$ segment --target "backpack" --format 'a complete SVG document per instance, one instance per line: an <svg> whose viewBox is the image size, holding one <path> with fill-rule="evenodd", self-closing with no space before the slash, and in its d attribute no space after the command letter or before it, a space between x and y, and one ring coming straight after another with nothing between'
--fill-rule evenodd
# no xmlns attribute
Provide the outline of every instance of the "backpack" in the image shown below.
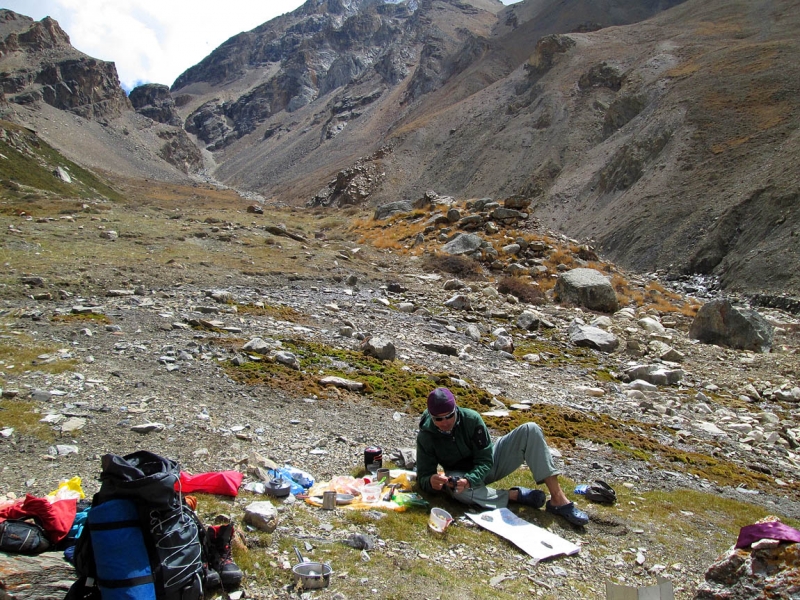
<svg viewBox="0 0 800 600"><path fill-rule="evenodd" d="M74 555L76 569L80 577L68 594L67 599L92 597L107 600L201 600L204 592L205 529L174 488L179 476L178 464L145 450L124 456L109 454L102 457L101 488L93 498L86 525L77 542Z"/></svg>
<svg viewBox="0 0 800 600"><path fill-rule="evenodd" d="M605 504L612 504L616 502L616 492L607 483L599 479L587 487L585 494L586 498L594 502Z"/></svg>
<svg viewBox="0 0 800 600"><path fill-rule="evenodd" d="M43 528L33 521L24 520L8 519L0 523L0 551L32 555L46 551L50 547L50 543Z"/></svg>

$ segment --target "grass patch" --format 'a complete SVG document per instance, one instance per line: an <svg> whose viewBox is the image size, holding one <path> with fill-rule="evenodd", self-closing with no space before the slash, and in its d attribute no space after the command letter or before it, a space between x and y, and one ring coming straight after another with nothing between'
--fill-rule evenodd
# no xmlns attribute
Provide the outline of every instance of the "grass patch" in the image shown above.
<svg viewBox="0 0 800 600"><path fill-rule="evenodd" d="M105 325L114 323L111 319L105 315L100 313L70 313L68 314L62 314L54 315L51 320L55 323L63 323L67 324L72 323L86 323L103 324Z"/></svg>
<svg viewBox="0 0 800 600"><path fill-rule="evenodd" d="M267 316L276 319L301 324L311 324L312 321L310 317L290 306L284 305L270 305L264 304L260 305L248 304L246 305L237 305L237 312L254 316Z"/></svg>
<svg viewBox="0 0 800 600"><path fill-rule="evenodd" d="M551 445L568 450L576 446L576 440L582 439L605 445L621 455L641 461L652 469L665 468L684 471L715 483L735 487L743 485L751 489L766 489L774 485L773 478L719 457L684 451L658 441L661 436L672 437L658 426L637 421L616 419L606 414L582 412L547 404L536 404L527 411L512 411L507 417L485 417L487 425L499 434L504 434L525 423L533 421L541 426ZM323 387L318 382L324 376L333 375L366 383L364 394L377 403L399 410L408 410L418 415L425 410L425 400L432 387L451 386L455 374L429 372L419 367L409 368L398 361L383 362L355 351L338 349L318 343L299 340L282 340L284 349L293 352L300 362L300 371L269 360L247 362L239 367L228 362L224 367L229 376L242 383L273 387L297 394L321 397L350 393ZM483 412L491 410L493 395L475 386L467 388L453 388L460 406ZM576 365L576 358L548 345L548 366ZM597 359L589 349L575 349L585 360L584 368L597 368ZM520 352L544 352L542 342L521 344ZM241 340L213 340L230 347L241 345ZM500 395L499 400L507 405L513 401ZM789 489L800 492L800 485L792 484Z"/></svg>
<svg viewBox="0 0 800 600"><path fill-rule="evenodd" d="M301 502L289 504L244 492L236 500L198 494L198 515L209 525L217 514L229 515L241 530L244 508L253 501L270 501L279 507L279 526L272 534L246 529L246 548L233 548L234 560L246 575L244 585L273 592L294 592L291 567L296 564L295 547L309 560L331 564L334 573L327 593L359 598L377 594L387 598L423 598L418 592L424 588L426 598L449 598L455 589L459 598L492 598L500 600L530 596L536 579L550 581L554 586L537 597L556 599L561 597L558 581L548 577L549 563L531 564L528 556L512 544L463 518L467 508L440 495L426 496L432 505L446 509L457 520L444 535L432 534L427 527L428 509L413 507L404 512L378 511L381 519L368 512L346 510L324 511ZM641 492L618 481L609 481L619 495L616 505L593 505L571 491L576 483L562 476L561 483L568 497L589 510L593 518L586 532L595 534L577 557L560 559L575 567L577 561L604 561L611 554L634 566L635 546L647 546L647 563L670 565L683 563L686 557L702 555L698 562L709 564L733 543L740 528L770 514L766 509L709 493L687 490ZM562 520L543 511L512 504L511 510L527 521L575 541L585 535L565 527ZM563 582L589 599L603 597L604 581L576 581L572 578ZM341 543L353 534L368 535L379 543L364 559L361 551ZM521 469L493 485L499 489L534 485L527 469ZM798 527L797 519L781 518L787 525ZM502 574L507 577L491 585L492 578ZM458 560L459 570L447 567ZM604 536L609 527L616 533ZM639 532L632 538L631 529Z"/></svg>
<svg viewBox="0 0 800 600"><path fill-rule="evenodd" d="M500 293L513 295L520 301L535 305L541 305L546 304L547 300L545 295L540 286L522 281L519 277L504 277L498 283L497 288Z"/></svg>
<svg viewBox="0 0 800 600"><path fill-rule="evenodd" d="M52 426L39 422L42 417L37 402L13 399L0 400L0 428L14 428L15 434L31 436L46 442L51 442L56 438Z"/></svg>
<svg viewBox="0 0 800 600"><path fill-rule="evenodd" d="M5 325L0 324L0 371L10 375L19 374L30 369L53 374L62 373L73 369L77 363L75 359L59 357L57 347L41 344L35 341L27 334L9 331ZM0 384L5 385L5 377L0 375Z"/></svg>
<svg viewBox="0 0 800 600"><path fill-rule="evenodd" d="M4 158L0 163L0 180L4 183L0 187L0 198L28 200L52 194L64 197L94 199L99 196L113 200L122 200L119 193L92 173L67 159L29 130L6 121L0 121L0 127L4 130L6 138L0 141L0 152ZM59 167L68 172L73 183L66 183L52 172Z"/></svg>
<svg viewBox="0 0 800 600"><path fill-rule="evenodd" d="M469 280L481 279L483 275L483 270L480 264L474 259L470 257L456 255L438 254L427 254L423 261L423 267L427 270L438 273L446 273L461 278Z"/></svg>

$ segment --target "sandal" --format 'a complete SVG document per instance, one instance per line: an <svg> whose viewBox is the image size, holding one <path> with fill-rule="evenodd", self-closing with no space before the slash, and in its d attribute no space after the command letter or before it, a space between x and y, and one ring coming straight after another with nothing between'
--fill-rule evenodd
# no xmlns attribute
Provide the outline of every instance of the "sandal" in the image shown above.
<svg viewBox="0 0 800 600"><path fill-rule="evenodd" d="M570 523L577 526L583 526L587 524L589 520L588 515L584 512L577 508L573 502L569 502L568 504L556 507L554 506L548 501L546 505L546 512L557 515L562 517Z"/></svg>
<svg viewBox="0 0 800 600"><path fill-rule="evenodd" d="M543 491L536 489L531 489L523 487L513 487L509 490L517 490L518 494L516 502L520 504L538 509L542 507L545 504L546 496Z"/></svg>

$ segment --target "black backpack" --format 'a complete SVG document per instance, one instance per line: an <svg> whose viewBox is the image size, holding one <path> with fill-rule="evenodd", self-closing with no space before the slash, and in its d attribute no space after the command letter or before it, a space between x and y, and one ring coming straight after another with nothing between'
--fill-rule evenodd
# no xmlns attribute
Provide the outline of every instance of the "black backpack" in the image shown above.
<svg viewBox="0 0 800 600"><path fill-rule="evenodd" d="M9 519L0 523L0 550L7 552L18 553L32 555L41 553L49 549L50 545L49 541L43 528L35 522L28 520L21 520Z"/></svg>
<svg viewBox="0 0 800 600"><path fill-rule="evenodd" d="M174 462L145 450L124 456L109 454L102 456L101 489L93 498L86 525L76 545L75 564L79 579L64 600L83 598L154 598L158 600L202 600L204 591L205 529L174 487L179 478L179 466ZM125 560L104 561L106 555L124 556Z"/></svg>

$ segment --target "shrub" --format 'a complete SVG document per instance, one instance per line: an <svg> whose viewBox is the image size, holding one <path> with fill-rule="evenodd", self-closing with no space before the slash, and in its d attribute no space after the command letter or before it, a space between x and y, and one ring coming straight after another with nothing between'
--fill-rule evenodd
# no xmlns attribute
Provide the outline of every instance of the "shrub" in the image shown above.
<svg viewBox="0 0 800 600"><path fill-rule="evenodd" d="M516 277L511 276L504 278L498 282L498 291L504 294L511 294L521 301L536 305L541 305L546 303L546 297L544 291L537 285L527 283Z"/></svg>
<svg viewBox="0 0 800 600"><path fill-rule="evenodd" d="M469 279L476 279L482 276L483 272L481 265L475 260L469 257L461 256L434 254L426 256L423 264L426 269L436 272L452 274L460 278Z"/></svg>

